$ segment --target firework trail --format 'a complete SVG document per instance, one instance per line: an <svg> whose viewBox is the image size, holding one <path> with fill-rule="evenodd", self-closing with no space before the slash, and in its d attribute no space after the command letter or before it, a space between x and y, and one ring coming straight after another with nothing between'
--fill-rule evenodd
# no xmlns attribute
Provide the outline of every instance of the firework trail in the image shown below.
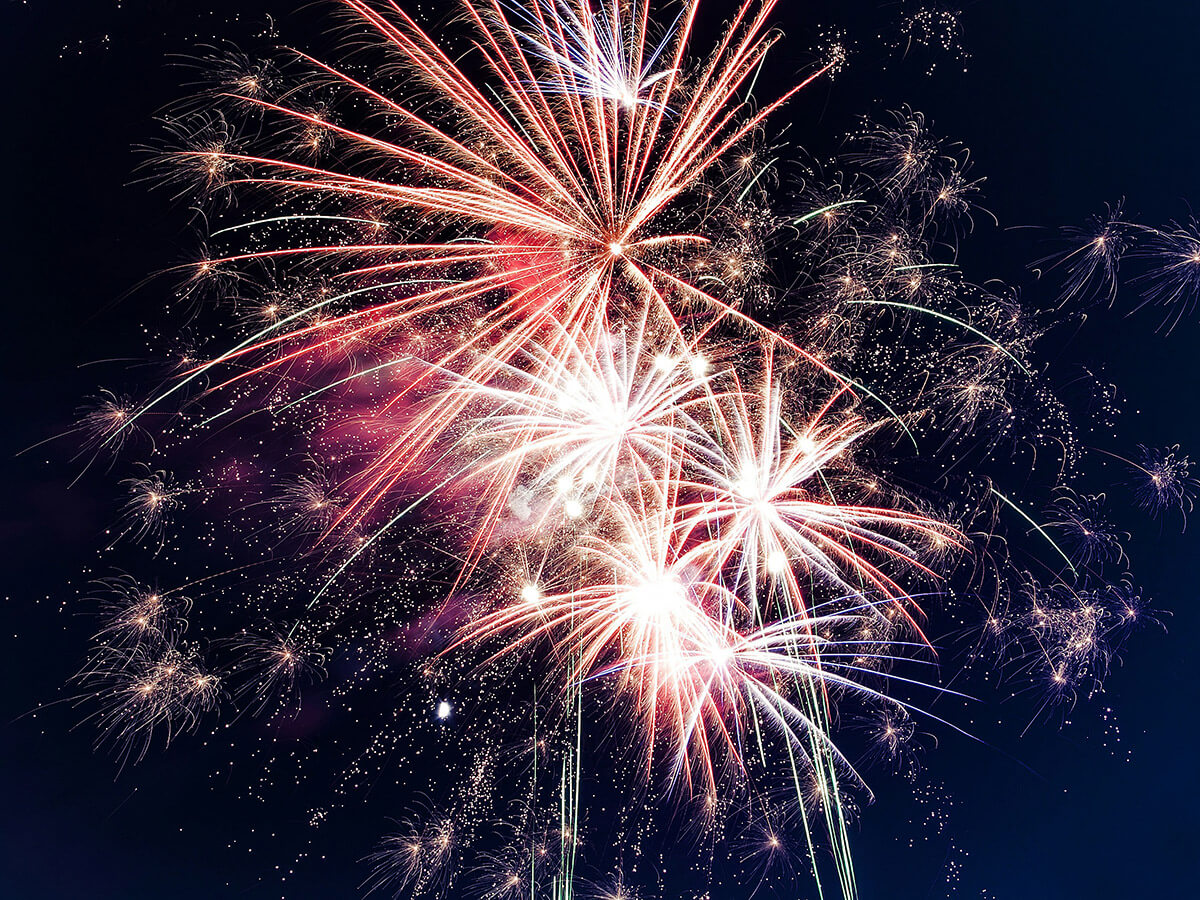
<svg viewBox="0 0 1200 900"><path fill-rule="evenodd" d="M328 677L339 641L378 648L351 690L374 692L400 644L431 681L444 666L501 683L523 666L534 674L532 717L516 712L476 743L455 816L436 810L408 821L373 854L368 889L447 893L503 783L497 759L509 753L531 761L524 811L504 851L480 851L479 896L573 896L592 723L630 735L639 785L664 779L673 803L700 803L713 830L723 809L755 814L742 862L759 871L804 854L823 893L819 847L830 849L839 893L857 896L847 828L861 776L832 733L842 708L868 707L873 755L909 772L916 712L893 689L934 656L921 597L983 596L995 640L1056 699L1095 689L1140 608L1140 595L1099 581L1099 569L1126 561L1096 497L1060 488L1045 527L985 478L958 473L1036 431L1055 433L1059 474L1079 458L1062 405L1031 365L1032 344L1048 329L1011 298L968 285L938 252L969 230L978 186L962 148L933 138L922 116L907 110L854 134L844 160L852 179L806 178L799 212L779 217L769 207L772 162L761 154L764 124L795 92L844 61L844 49L785 94L759 106L750 91L776 35L768 25L775 0L738 4L713 47L697 56L699 3L657 21L649 2L462 0L455 34L435 39L396 1L340 0L358 44L367 41L408 89L381 89L362 65L336 65L296 52L307 79L290 87L281 68L227 53L203 102L171 123L189 146L170 154L168 179L236 207L240 217L210 233L211 250L187 268L184 294L233 298L238 338L215 354L190 351L165 385L139 405L107 393L84 415L88 452L117 451L135 429L229 437L256 420L271 422L270 448L217 461L220 485L272 482L260 533L278 536L264 557L295 562L276 603L210 646L185 639L190 602L122 578L99 586L104 626L79 681L101 703L94 717L123 760L196 727L222 701L255 716L293 709L302 688ZM128 480L119 537L163 547L170 518L218 493L146 465ZM1051 261L1067 275L1063 307L1094 290L1112 295L1125 231L1118 207L1082 246ZM1057 558L1045 587L989 543L1007 515ZM1171 486L1138 494L1147 507L1191 509L1186 457L1167 454L1138 469L1171 475ZM785 228L795 234L796 289L784 297L767 287L765 235ZM384 572L415 582L428 570L433 601L406 611L361 585ZM1176 298L1193 288L1173 267L1154 274L1152 296ZM766 773L788 784L786 803L752 787ZM781 823L799 818L797 853L785 852ZM936 462L899 455L909 446L937 447ZM907 462L909 491L892 482L893 458ZM373 753L386 757L400 738L377 733ZM506 747L532 721L532 741Z"/></svg>

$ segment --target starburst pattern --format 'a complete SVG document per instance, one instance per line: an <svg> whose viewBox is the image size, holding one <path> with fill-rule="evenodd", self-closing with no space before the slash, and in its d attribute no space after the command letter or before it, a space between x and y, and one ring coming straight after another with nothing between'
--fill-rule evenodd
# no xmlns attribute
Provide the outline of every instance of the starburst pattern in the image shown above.
<svg viewBox="0 0 1200 900"><path fill-rule="evenodd" d="M575 872L588 838L587 767L604 753L628 797L616 818L647 845L656 829L633 813L645 791L696 813L689 826L759 883L793 876L802 856L822 886L829 856L840 893L857 896L848 825L868 791L858 756L916 779L920 712L912 696L936 677L930 616L985 607L973 660L997 658L1037 685L1055 708L1096 692L1135 621L1149 618L1136 587L1104 581L1103 569L1128 561L1095 496L1065 484L1082 457L1067 408L1034 351L1055 322L1005 289L981 289L960 273L954 255L982 212L968 153L910 108L861 124L831 173L811 162L785 203L774 192L781 175L764 129L791 95L846 62L841 40L796 88L760 104L750 94L775 34L768 23L775 0L737 4L710 51L698 57L700 4L690 0L660 19L648 2L463 0L455 28L436 35L394 0L339 0L372 67L304 55L284 66L219 47L200 97L168 123L183 147L168 154L165 181L208 200L214 225L200 259L182 269L184 297L228 300L232 334L216 353L180 352L169 381L138 404L106 393L81 418L90 451L117 450L134 430L165 422L156 438L179 455L206 435L194 480L142 463L126 481L120 535L163 551L173 519L204 504L233 531L237 566L199 579L211 593L248 590L218 627L188 639L193 603L123 578L108 582L94 654L78 679L104 737L126 761L193 729L226 704L240 716L294 717L313 684L331 705L385 708L338 781L343 795L373 780L372 767L419 756L418 730L464 728L448 799L407 818L370 856L366 888L403 896L572 897L587 880ZM1119 265L1135 231L1117 207L1082 230L1044 267L1065 275L1059 313L1115 297ZM1139 465L1143 505L1190 511L1192 479L1176 447ZM1029 477L1053 502L1001 492L1009 449L1038 447ZM926 9L906 34L910 43L958 47L957 18ZM387 689L399 668L430 710L418 725L406 720ZM615 860L617 874L592 879L595 897L642 897ZM1010 539L1050 558L1039 581L1010 561ZM1155 274L1151 293L1174 304L1192 291L1169 267ZM844 750L838 724L865 722L862 754ZM486 831L515 793L502 828Z"/></svg>

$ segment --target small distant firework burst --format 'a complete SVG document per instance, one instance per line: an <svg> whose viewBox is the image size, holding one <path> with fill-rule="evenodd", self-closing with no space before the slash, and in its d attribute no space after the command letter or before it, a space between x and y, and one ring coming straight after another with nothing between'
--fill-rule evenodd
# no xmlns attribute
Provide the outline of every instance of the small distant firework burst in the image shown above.
<svg viewBox="0 0 1200 900"><path fill-rule="evenodd" d="M454 27L435 39L397 1L340 0L360 54L341 66L298 53L282 64L218 48L202 95L167 123L184 147L169 154L168 181L213 203L208 249L180 288L200 330L215 295L224 344L215 354L177 353L167 384L138 404L105 392L81 416L88 454L115 453L138 431L193 470L183 482L155 460L128 476L118 535L162 551L174 519L202 505L228 526L235 565L186 589L244 601L215 604L214 625L188 635L204 604L121 577L98 583L96 650L78 678L102 737L126 762L201 726L219 706L252 716L296 716L309 686L325 685L324 702L379 710L363 749L348 759L337 790L347 797L375 768L416 758L415 728L454 723L457 752L445 801L413 812L370 856L365 888L407 896L548 897L648 897L621 863L663 836L640 797L693 809L700 842L760 886L808 869L823 891L857 896L847 825L868 794L858 758L917 778L923 724L918 693L950 609L978 620L979 648L1037 686L1048 708L1096 691L1129 630L1148 616L1098 495L1079 494L1065 483L1083 456L1066 408L1033 351L1053 322L1006 292L972 286L957 269L952 248L972 229L980 186L962 146L940 140L911 109L863 125L836 162L804 171L789 195L763 133L790 94L846 62L840 34L800 87L759 105L749 95L770 45L772 0L735 5L713 48L696 58L699 4L691 0L662 13L639 1L462 0ZM1065 273L1064 308L1091 291L1112 298L1128 229L1116 208L1049 265ZM1150 509L1190 511L1193 484L1186 456L1142 450L1139 501ZM1150 273L1152 297L1172 302L1195 293L1186 229L1157 236L1179 258ZM585 860L592 794L635 849ZM1044 448L1023 481L1044 485L1049 506L1001 490L1017 446ZM910 24L909 43L957 42L954 15L928 10ZM396 684L430 701L423 724L401 720ZM1037 580L1007 556L1021 535L1041 561ZM858 721L866 745L850 754L834 725ZM447 692L475 695L461 710Z"/></svg>
<svg viewBox="0 0 1200 900"><path fill-rule="evenodd" d="M1173 511L1185 519L1192 510L1196 491L1200 484L1192 474L1192 463L1186 455L1182 454L1178 445L1160 450L1139 445L1139 461L1131 464L1131 469L1136 477L1135 490L1137 501L1142 508L1155 515Z"/></svg>
<svg viewBox="0 0 1200 900"><path fill-rule="evenodd" d="M920 59L928 75L934 75L940 59L948 59L960 66L965 72L971 57L965 46L961 18L961 10L939 4L906 2L900 17L900 25L897 36L890 41L892 48L903 58L914 56Z"/></svg>
<svg viewBox="0 0 1200 900"><path fill-rule="evenodd" d="M1140 295L1133 312L1148 306L1162 308L1164 315L1159 329L1168 333L1194 312L1200 302L1200 229L1194 219L1158 227L1138 223L1126 216L1123 201L1106 207L1105 214L1091 216L1084 226L1064 226L1059 230L1063 249L1034 263L1035 270L1057 278L1060 283L1060 308L1078 312L1100 303L1115 305L1122 286L1134 287ZM1120 276L1123 263L1133 263L1135 274L1126 280Z"/></svg>

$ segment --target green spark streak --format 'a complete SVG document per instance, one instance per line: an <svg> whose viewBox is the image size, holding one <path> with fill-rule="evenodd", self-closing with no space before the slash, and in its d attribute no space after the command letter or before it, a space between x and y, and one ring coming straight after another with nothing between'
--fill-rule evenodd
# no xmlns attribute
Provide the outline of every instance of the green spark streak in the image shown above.
<svg viewBox="0 0 1200 900"><path fill-rule="evenodd" d="M324 583L305 606L305 612L311 611L314 605L359 556L394 525L425 501L452 482L460 474L456 472L413 501L389 520L368 539L362 543ZM298 617L296 622L289 631L288 635L290 639L302 619Z"/></svg>
<svg viewBox="0 0 1200 900"><path fill-rule="evenodd" d="M351 381L368 376L372 374L399 364L413 360L415 358L407 355L386 362L376 366L347 376L315 390L280 407L276 412L282 412L334 388Z"/></svg>
<svg viewBox="0 0 1200 900"><path fill-rule="evenodd" d="M754 185L778 160L777 158L771 160L764 164L738 195L738 202L742 201Z"/></svg>
<svg viewBox="0 0 1200 900"><path fill-rule="evenodd" d="M815 678L793 675L791 679L801 694L806 708L803 713L807 721L806 736L809 747L808 754L815 778L822 792L821 801L825 814L825 829L828 836L843 900L858 900L857 883L849 837L849 831L837 775L836 751L828 741L832 726L826 694L819 687ZM824 897L818 872L817 858L814 851L807 812L804 808L803 795L789 742L789 751L811 858L811 866L820 896ZM793 655L801 652L793 639L789 651Z"/></svg>
<svg viewBox="0 0 1200 900"><path fill-rule="evenodd" d="M992 487L991 492L1016 512L1037 531L1064 560L1074 575L1078 576L1078 572L1067 555L1041 526L1011 500Z"/></svg>
<svg viewBox="0 0 1200 900"><path fill-rule="evenodd" d="M866 201L859 199L851 199L833 203L810 212L798 218L793 220L792 224L803 224L819 216L836 209L853 205L864 204Z"/></svg>
<svg viewBox="0 0 1200 900"><path fill-rule="evenodd" d="M849 841L848 830L836 774L836 766L829 747L821 741L819 735L827 735L831 728L827 706L822 696L818 692L812 678L802 680L810 717L817 727L808 731L810 754L815 769L814 774L823 791L821 799L826 816L826 831L829 838L843 900L858 900L857 887ZM815 872L816 860L814 856L813 867Z"/></svg>
<svg viewBox="0 0 1200 900"><path fill-rule="evenodd" d="M804 730L808 748L805 754L813 777L823 793L822 804L825 814L825 829L828 836L843 900L858 900L857 885L849 842L849 834L836 774L836 763L830 746L820 738L828 734L831 725L825 700L813 678L792 673L788 678L799 693L804 709L800 712L805 724ZM818 863L817 846L813 836L814 823L806 806L801 773L794 746L800 739L788 724L784 736L792 778L814 880L819 900L825 900L826 894ZM788 649L789 655L798 655L800 651L793 638ZM751 705L757 723L756 704L752 697ZM759 733L760 755L762 738Z"/></svg>
<svg viewBox="0 0 1200 900"><path fill-rule="evenodd" d="M831 840L835 843L834 859L845 900L854 900L858 897L856 878L849 840L849 833L837 777L836 766L827 747L819 757L822 770L821 779L827 793L825 804L827 810L831 808L836 817L836 835L832 824L827 825ZM807 685L814 710L819 719L821 733L827 734L831 726L827 708L818 696L812 680L808 678ZM816 736L810 736L810 747L817 742Z"/></svg>
<svg viewBox="0 0 1200 900"><path fill-rule="evenodd" d="M537 732L537 691L535 682L533 689L533 760L531 798L530 808L536 810L537 790L538 743ZM536 900L535 894L536 890L536 843L531 841L530 850L530 900Z"/></svg>
<svg viewBox="0 0 1200 900"><path fill-rule="evenodd" d="M231 406L201 421L198 426L202 428L207 426L218 419L234 411L235 407Z"/></svg>
<svg viewBox="0 0 1200 900"><path fill-rule="evenodd" d="M863 384L842 374L829 369L834 376L852 387L861 391L881 405L898 425L911 442L914 448L919 450L919 446L915 436L908 427L904 420L896 410L886 401Z"/></svg>
<svg viewBox="0 0 1200 900"><path fill-rule="evenodd" d="M571 900L574 896L574 876L579 838L579 829L581 798L582 744L582 708L583 698L582 683L578 680L580 661L577 657L573 664L572 690L576 716L576 733L574 747L568 746L563 759L560 778L559 814L560 822L560 859L564 861L559 873L554 876L551 889L551 900Z"/></svg>
<svg viewBox="0 0 1200 900"><path fill-rule="evenodd" d="M259 225L301 220L321 220L365 224L373 226L380 226L384 224L376 220L365 219L332 215L308 214L294 214L267 218L245 222L218 230L211 233L212 237Z"/></svg>
<svg viewBox="0 0 1200 900"><path fill-rule="evenodd" d="M1033 373L1020 360L1005 348L985 333L961 320L943 313L914 304L910 304L897 301L873 300L850 300L849 303L861 305L880 305L899 308L917 312L921 312L959 326L981 338L1013 360L1022 371L1029 375Z"/></svg>
<svg viewBox="0 0 1200 900"><path fill-rule="evenodd" d="M754 729L755 736L755 740L759 753L760 763L766 768L767 762L763 738L762 728L755 700L751 697L750 707Z"/></svg>
<svg viewBox="0 0 1200 900"><path fill-rule="evenodd" d="M760 75L765 64L766 54L762 54L755 68L751 78L747 86L744 102L748 103L752 101L757 82Z"/></svg>
<svg viewBox="0 0 1200 900"><path fill-rule="evenodd" d="M902 272L922 269L941 268L958 268L957 264L951 263L928 263L924 264L916 264L894 268L894 272Z"/></svg>
<svg viewBox="0 0 1200 900"><path fill-rule="evenodd" d="M227 361L240 351L252 346L273 332L302 317L335 302L363 293L386 288L403 286L411 282L399 281L390 283L368 286L330 297L288 316L247 338L216 359L199 367L187 377L181 380L172 387L145 403L138 411L127 417L126 421L106 439L106 444L114 440L121 431L132 426L134 422L154 407L192 382L213 368Z"/></svg>
<svg viewBox="0 0 1200 900"><path fill-rule="evenodd" d="M790 766L796 792L797 802L801 815L802 825L810 860L810 866L816 885L819 900L824 900L825 895L817 860L809 816L801 784L800 774L797 768L795 753L790 739L786 739L785 743L787 747Z"/></svg>

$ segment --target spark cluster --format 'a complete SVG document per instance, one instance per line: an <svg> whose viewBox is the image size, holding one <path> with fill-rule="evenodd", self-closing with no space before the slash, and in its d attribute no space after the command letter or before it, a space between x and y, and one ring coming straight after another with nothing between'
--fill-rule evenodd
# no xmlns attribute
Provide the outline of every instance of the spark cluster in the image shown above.
<svg viewBox="0 0 1200 900"><path fill-rule="evenodd" d="M148 431L154 462L133 465L115 535L163 555L168 533L203 507L209 517L189 545L225 549L235 564L194 579L204 603L121 576L100 584L95 650L77 680L103 737L126 762L201 726L216 713L295 720L316 689L325 714L351 719L360 739L332 775L309 755L344 804L389 765L401 784L439 765L454 774L436 802L410 812L370 856L365 888L409 896L644 898L673 838L656 809L671 803L706 854L677 875L680 884L718 883L718 857L754 884L789 882L801 872L857 896L848 825L870 798L860 761L919 778L924 730L919 696L956 693L935 683L940 638L961 626L972 634L971 660L997 660L1037 689L1039 712L1095 693L1133 626L1151 616L1124 572L1123 536L1107 524L1104 495L1070 485L1089 452L1038 349L1064 310L1091 292L1111 298L1130 230L1117 210L1067 237L1077 245L1046 263L1067 277L1058 311L1031 308L1011 289L976 285L958 268L956 252L984 212L969 154L910 108L861 123L836 158L781 165L766 130L790 96L847 62L840 36L796 88L761 103L752 98L758 71L773 43L772 0L734 4L712 47L699 53L700 3L461 0L453 27L436 31L394 0L337 0L356 52L335 63L297 51L275 60L213 47L199 94L167 118L174 147L158 165L172 192L205 202L210 228L199 258L175 270L190 318L163 384L137 402L103 392L79 419L86 454L119 453ZM1140 449L1138 503L1189 512L1194 484L1185 455ZM1148 274L1154 302L1192 298L1186 229L1155 234L1170 262ZM907 43L958 46L955 15L928 8L910 22ZM601 821L627 838L617 859L595 846ZM334 804L312 804L308 818L319 828ZM189 469L182 480L161 464L162 455ZM1006 478L1042 492L1014 497ZM1036 579L1012 554L1038 558Z"/></svg>

